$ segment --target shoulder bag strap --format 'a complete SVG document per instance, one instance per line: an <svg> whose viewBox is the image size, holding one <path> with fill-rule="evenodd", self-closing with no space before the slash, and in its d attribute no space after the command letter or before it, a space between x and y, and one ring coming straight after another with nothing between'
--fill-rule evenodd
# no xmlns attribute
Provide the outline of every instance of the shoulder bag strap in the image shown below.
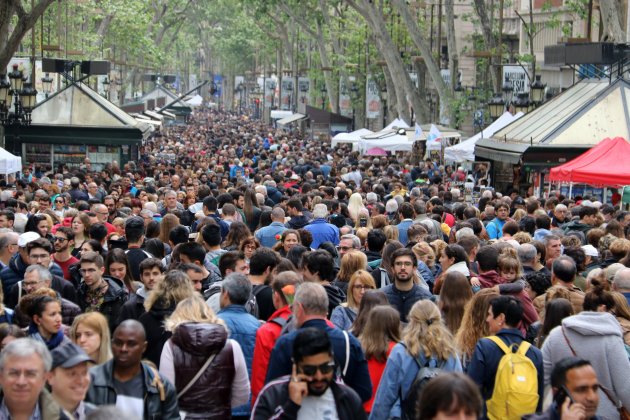
<svg viewBox="0 0 630 420"><path fill-rule="evenodd" d="M568 338L566 334L565 329L563 325L561 325L561 330L564 338L567 343L569 348L571 351L573 356L576 357L577 357L576 351L575 351Z"/></svg>
<svg viewBox="0 0 630 420"><path fill-rule="evenodd" d="M348 369L350 358L350 340L347 331L343 330L342 330L345 340L345 348L346 358L344 367L342 373L343 377L345 378Z"/></svg>
<svg viewBox="0 0 630 420"><path fill-rule="evenodd" d="M212 354L206 361L204 364L195 375L179 393L178 391L177 397L178 399L188 391L196 382L204 372L205 372L216 356L222 349L216 353Z"/></svg>

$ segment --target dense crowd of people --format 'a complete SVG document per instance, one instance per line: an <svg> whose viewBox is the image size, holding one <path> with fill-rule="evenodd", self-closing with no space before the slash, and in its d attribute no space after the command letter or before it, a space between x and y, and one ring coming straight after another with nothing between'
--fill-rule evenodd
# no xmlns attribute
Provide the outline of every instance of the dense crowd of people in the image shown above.
<svg viewBox="0 0 630 420"><path fill-rule="evenodd" d="M94 165L87 159L77 168L28 166L17 176L0 181L0 388L0 419L223 419L228 418L369 419L625 419L630 400L630 248L630 212L584 197L568 198L553 190L546 198L488 188L487 167L466 175L462 169L427 161L414 163L399 156L363 157L346 145L335 147L303 134L271 128L246 116L214 111L200 111L185 125L170 126L144 144L139 161ZM465 201L460 183L467 178L481 189L476 203Z"/></svg>

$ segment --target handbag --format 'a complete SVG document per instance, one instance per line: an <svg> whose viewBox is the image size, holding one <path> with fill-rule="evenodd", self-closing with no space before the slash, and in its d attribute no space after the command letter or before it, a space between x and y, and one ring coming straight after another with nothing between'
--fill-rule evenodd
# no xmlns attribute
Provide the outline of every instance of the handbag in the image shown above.
<svg viewBox="0 0 630 420"><path fill-rule="evenodd" d="M630 413L623 405L621 401L615 401L610 391L600 385L600 388L612 404L616 407L618 411L620 416L620 420L630 420ZM567 343L570 350L574 357L578 357L566 334L565 329L563 325L561 325L561 330L565 340Z"/></svg>

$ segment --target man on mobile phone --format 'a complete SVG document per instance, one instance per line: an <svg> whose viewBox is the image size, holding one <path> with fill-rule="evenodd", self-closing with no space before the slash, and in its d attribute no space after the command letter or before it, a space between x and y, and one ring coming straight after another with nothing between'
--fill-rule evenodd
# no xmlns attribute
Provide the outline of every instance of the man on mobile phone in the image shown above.
<svg viewBox="0 0 630 420"><path fill-rule="evenodd" d="M287 418L300 418L319 419L324 418L353 419L367 419L367 415L363 409L361 400L357 393L351 388L335 381L336 364L332 354L332 346L329 338L325 331L314 328L304 328L297 333L293 345L293 356L292 373L269 383L260 393L252 411L252 419Z"/></svg>
<svg viewBox="0 0 630 420"><path fill-rule="evenodd" d="M544 412L523 417L524 420L596 420L601 418L595 415L599 404L599 397L600 385L595 371L589 361L573 357L569 357L559 361L554 367L551 374L551 383L554 400L551 406Z"/></svg>

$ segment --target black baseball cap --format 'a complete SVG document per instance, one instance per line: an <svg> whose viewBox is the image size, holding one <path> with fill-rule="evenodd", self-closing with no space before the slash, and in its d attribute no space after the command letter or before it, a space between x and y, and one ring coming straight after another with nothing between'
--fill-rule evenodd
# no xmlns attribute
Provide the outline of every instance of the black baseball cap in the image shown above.
<svg viewBox="0 0 630 420"><path fill-rule="evenodd" d="M52 368L62 367L63 368L71 368L85 362L90 362L95 363L85 352L82 348L72 342L56 347L51 353L53 359Z"/></svg>

